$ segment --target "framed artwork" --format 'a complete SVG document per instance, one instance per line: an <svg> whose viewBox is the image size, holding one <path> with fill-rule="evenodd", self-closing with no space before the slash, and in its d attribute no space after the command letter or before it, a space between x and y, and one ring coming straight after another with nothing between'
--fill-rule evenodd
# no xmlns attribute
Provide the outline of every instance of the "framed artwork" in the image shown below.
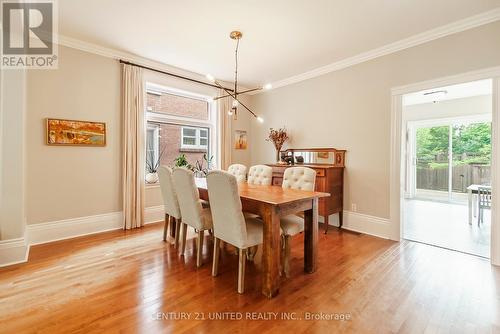
<svg viewBox="0 0 500 334"><path fill-rule="evenodd" d="M86 146L106 146L106 124L103 122L94 122L46 118L46 144L49 145Z"/></svg>
<svg viewBox="0 0 500 334"><path fill-rule="evenodd" d="M243 130L235 130L235 141L234 148L237 149L247 149L247 132Z"/></svg>

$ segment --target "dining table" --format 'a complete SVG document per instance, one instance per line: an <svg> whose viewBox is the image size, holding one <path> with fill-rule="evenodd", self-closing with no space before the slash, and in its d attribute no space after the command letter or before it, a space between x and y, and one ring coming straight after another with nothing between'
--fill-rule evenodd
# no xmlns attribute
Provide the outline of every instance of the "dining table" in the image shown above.
<svg viewBox="0 0 500 334"><path fill-rule="evenodd" d="M262 294L271 299L279 293L280 281L280 236L281 232L280 225L280 218L289 215L303 212L304 220L304 272L313 274L317 268L318 240L318 198L331 196L329 193L282 188L281 186L265 185L255 185L242 182L238 186L243 211L258 215L263 221L262 277ZM195 180L201 199L209 201L206 178L196 178Z"/></svg>

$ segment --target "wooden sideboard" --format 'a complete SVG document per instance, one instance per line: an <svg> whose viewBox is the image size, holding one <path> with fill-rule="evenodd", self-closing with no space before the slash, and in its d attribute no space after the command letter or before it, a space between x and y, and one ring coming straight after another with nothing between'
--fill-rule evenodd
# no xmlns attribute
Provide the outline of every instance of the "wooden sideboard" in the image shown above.
<svg viewBox="0 0 500 334"><path fill-rule="evenodd" d="M272 184L281 186L283 179L283 174L286 168L300 166L312 168L316 171L316 176L315 191L324 192L330 193L330 197L323 198L319 199L319 215L323 217L325 224L325 234L328 230L329 215L339 213L339 227L342 227L343 217L343 197L345 150L340 150L329 148L327 149L290 149L282 152L291 157L295 163L290 165L282 164L267 164L273 168L273 173ZM296 158L299 151L302 155L305 152L314 152L324 154L327 152L333 156L327 163L308 162L306 158L304 163L296 163ZM318 160L313 158L308 160Z"/></svg>

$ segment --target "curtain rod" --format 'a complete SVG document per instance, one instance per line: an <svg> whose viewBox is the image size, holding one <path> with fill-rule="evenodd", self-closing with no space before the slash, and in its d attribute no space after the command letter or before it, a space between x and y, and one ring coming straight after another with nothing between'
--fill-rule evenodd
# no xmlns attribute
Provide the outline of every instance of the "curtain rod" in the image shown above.
<svg viewBox="0 0 500 334"><path fill-rule="evenodd" d="M213 84L190 78L176 74L164 71L149 67L141 65L124 60L120 59L119 61L120 63L134 66L149 70L171 76L181 79L212 87L220 89L221 87L218 86ZM234 90L233 89L225 88L227 90L234 92Z"/></svg>

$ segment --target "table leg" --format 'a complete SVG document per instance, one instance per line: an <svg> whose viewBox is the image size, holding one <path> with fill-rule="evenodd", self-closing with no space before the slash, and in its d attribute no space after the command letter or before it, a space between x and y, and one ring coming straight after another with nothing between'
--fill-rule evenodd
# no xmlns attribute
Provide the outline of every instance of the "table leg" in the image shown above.
<svg viewBox="0 0 500 334"><path fill-rule="evenodd" d="M468 189L468 220L470 226L472 223L472 190L470 189Z"/></svg>
<svg viewBox="0 0 500 334"><path fill-rule="evenodd" d="M262 292L266 297L271 298L275 296L279 293L279 283L280 275L279 277L280 245L280 223L278 207L269 205L264 208L262 217L264 222L263 227L263 245L262 262L263 266L262 283Z"/></svg>
<svg viewBox="0 0 500 334"><path fill-rule="evenodd" d="M317 261L317 254L318 232L318 199L316 198L312 200L312 209L304 211L304 234L304 270L308 273L312 273L316 271Z"/></svg>

